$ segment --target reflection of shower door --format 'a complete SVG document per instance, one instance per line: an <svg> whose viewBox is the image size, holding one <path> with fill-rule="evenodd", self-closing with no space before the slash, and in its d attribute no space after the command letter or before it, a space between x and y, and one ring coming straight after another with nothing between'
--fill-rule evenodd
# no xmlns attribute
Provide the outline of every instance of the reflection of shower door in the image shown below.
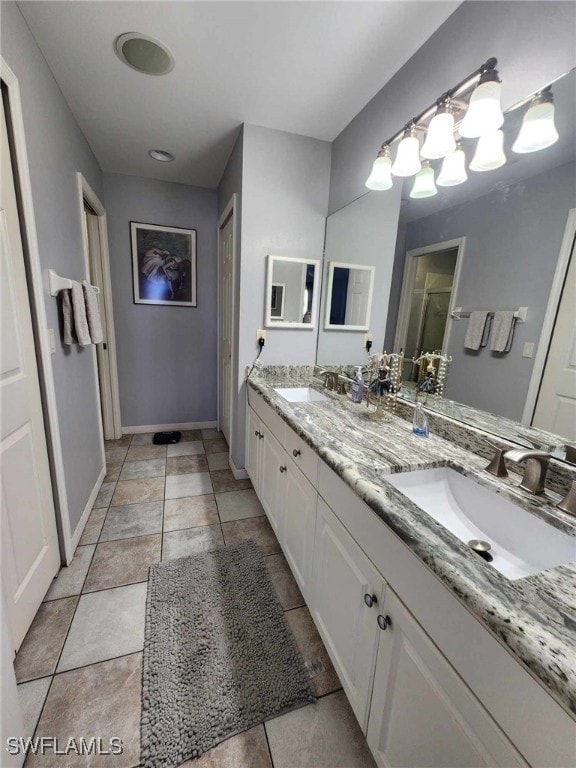
<svg viewBox="0 0 576 768"><path fill-rule="evenodd" d="M415 358L422 352L443 351L443 347L451 295L451 289L440 289L436 291L425 290L418 341L415 353ZM423 372L415 365L409 378L413 381L419 381L422 377Z"/></svg>

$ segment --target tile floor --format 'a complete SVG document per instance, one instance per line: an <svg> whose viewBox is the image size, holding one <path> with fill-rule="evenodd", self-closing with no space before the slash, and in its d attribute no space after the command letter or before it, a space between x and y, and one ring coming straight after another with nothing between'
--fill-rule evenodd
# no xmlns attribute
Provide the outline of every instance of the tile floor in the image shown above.
<svg viewBox="0 0 576 768"><path fill-rule="evenodd" d="M249 480L235 480L228 466L227 443L219 432L213 429L184 432L179 445L153 446L151 434L130 435L106 444L107 474L71 565L62 569L54 581L17 655L15 666L27 735L59 737L64 742L70 737L119 737L123 740L124 754L115 757L29 756L25 765L37 768L93 767L136 768L139 764L139 734L142 656L147 573L149 564L252 538L260 545L271 578L305 661L314 662L312 684L318 703L277 718L230 739L196 760L185 763L185 768L373 768L373 762L315 626Z"/></svg>

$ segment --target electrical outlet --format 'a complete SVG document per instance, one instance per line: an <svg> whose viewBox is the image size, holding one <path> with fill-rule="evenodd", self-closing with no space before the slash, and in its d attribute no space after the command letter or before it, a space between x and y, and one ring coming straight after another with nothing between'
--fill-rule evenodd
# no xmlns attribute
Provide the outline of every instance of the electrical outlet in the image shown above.
<svg viewBox="0 0 576 768"><path fill-rule="evenodd" d="M527 358L532 358L534 353L534 349L535 345L534 342L525 342L523 348L522 357Z"/></svg>
<svg viewBox="0 0 576 768"><path fill-rule="evenodd" d="M364 341L363 345L366 346L368 342L372 343L373 340L372 335L370 332L368 332L364 334Z"/></svg>
<svg viewBox="0 0 576 768"><path fill-rule="evenodd" d="M256 335L256 344L259 345L259 340L263 338L265 343L266 341L267 334L266 330L257 330Z"/></svg>

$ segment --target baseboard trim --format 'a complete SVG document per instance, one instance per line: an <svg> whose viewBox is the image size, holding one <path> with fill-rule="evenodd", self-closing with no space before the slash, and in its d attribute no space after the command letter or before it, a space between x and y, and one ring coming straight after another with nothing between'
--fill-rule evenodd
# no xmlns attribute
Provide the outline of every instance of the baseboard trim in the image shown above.
<svg viewBox="0 0 576 768"><path fill-rule="evenodd" d="M250 477L246 469L238 469L235 465L231 457L229 457L229 465L233 474L233 475L236 480L247 479Z"/></svg>
<svg viewBox="0 0 576 768"><path fill-rule="evenodd" d="M77 547L95 502L97 496L106 474L106 466L104 466L100 472L97 480L91 492L79 522L71 538L71 553L70 561L65 564L69 566Z"/></svg>
<svg viewBox="0 0 576 768"><path fill-rule="evenodd" d="M204 429L217 428L217 420L213 421L195 422L168 424L145 425L137 426L122 426L122 434L134 434L151 432L183 430Z"/></svg>

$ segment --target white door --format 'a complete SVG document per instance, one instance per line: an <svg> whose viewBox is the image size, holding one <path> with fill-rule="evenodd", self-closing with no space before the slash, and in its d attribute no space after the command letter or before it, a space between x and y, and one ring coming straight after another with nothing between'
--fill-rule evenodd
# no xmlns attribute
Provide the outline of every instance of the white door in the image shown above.
<svg viewBox="0 0 576 768"><path fill-rule="evenodd" d="M311 598L311 584L313 549L314 542L317 500L318 496L316 490L308 481L291 460L287 464L282 533L280 540L287 560L294 576L305 598Z"/></svg>
<svg viewBox="0 0 576 768"><path fill-rule="evenodd" d="M362 326L367 323L367 312L370 295L370 286L372 275L371 270L357 269L350 269L347 293L347 301L345 315L345 321L346 325Z"/></svg>
<svg viewBox="0 0 576 768"><path fill-rule="evenodd" d="M234 257L234 216L231 214L219 231L219 279L220 283L219 298L219 341L220 399L219 410L220 428L230 446L232 382L233 289Z"/></svg>
<svg viewBox="0 0 576 768"><path fill-rule="evenodd" d="M576 262L573 243L570 262L559 306L534 415L533 426L558 434L570 441L576 441Z"/></svg>
<svg viewBox="0 0 576 768"><path fill-rule="evenodd" d="M383 624L387 631L381 631L367 735L368 744L380 768L479 768L483 766L516 767L527 766L516 750L396 596L388 589L381 615L390 617L390 624Z"/></svg>
<svg viewBox="0 0 576 768"><path fill-rule="evenodd" d="M277 537L281 539L281 525L284 503L286 470L288 461L284 451L269 429L263 423L260 430L264 437L260 440L262 452L261 456L260 489L259 493L261 502L271 525Z"/></svg>
<svg viewBox="0 0 576 768"><path fill-rule="evenodd" d="M7 604L13 648L19 647L60 565L60 558L37 367L14 182L9 160L10 156L4 111L2 106L1 143L0 255L1 338L0 352L1 470L1 576Z"/></svg>
<svg viewBox="0 0 576 768"><path fill-rule="evenodd" d="M385 583L373 565L323 500L319 496L317 512L313 564L313 589L312 610L314 619L355 714L362 729L366 730L379 633L376 618L384 597Z"/></svg>

